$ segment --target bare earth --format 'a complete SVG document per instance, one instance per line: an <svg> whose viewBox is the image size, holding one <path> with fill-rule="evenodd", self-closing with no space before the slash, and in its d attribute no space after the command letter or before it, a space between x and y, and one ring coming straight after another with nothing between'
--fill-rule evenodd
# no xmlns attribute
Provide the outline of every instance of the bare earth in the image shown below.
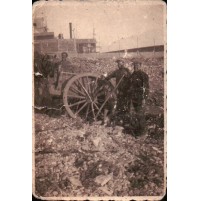
<svg viewBox="0 0 199 201"><path fill-rule="evenodd" d="M143 67L149 75L150 83L150 96L148 101L147 114L147 132L145 136L136 138L123 130L123 128L118 126L112 127L106 127L99 122L89 123L80 118L75 120L65 115L60 115L52 116L45 113L35 113L35 132L34 136L35 140L35 191L37 196L49 197L90 196L159 196L164 195L164 140L163 95L163 62L158 60L154 61L150 60L144 63Z"/></svg>

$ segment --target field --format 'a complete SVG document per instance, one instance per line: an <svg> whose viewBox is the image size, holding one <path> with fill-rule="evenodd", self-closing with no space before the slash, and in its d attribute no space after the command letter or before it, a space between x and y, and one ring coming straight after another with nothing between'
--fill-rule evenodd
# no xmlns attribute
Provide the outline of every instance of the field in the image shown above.
<svg viewBox="0 0 199 201"><path fill-rule="evenodd" d="M39 197L80 197L87 196L91 197L118 196L163 196L166 188L164 170L165 164L164 155L165 149L164 145L165 139L164 132L165 128L164 105L164 70L162 58L147 58L142 60L143 64L141 69L149 75L150 93L146 105L147 134L142 137L136 137L119 125L109 127L102 125L100 121L92 122L87 122L83 118L71 119L64 111L56 112L53 109L39 112L35 110L34 119L34 145L34 182L35 194ZM80 58L71 58L71 62L77 66L77 71L82 72L95 72L99 74L109 73L117 68L116 64L112 58L100 58L96 59ZM130 60L126 59L126 67L132 70L129 65Z"/></svg>

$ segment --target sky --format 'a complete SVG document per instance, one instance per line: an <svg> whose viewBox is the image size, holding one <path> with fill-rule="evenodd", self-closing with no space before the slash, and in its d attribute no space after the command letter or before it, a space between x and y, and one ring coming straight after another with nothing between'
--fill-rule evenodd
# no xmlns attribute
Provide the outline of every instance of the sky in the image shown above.
<svg viewBox="0 0 199 201"><path fill-rule="evenodd" d="M99 45L103 48L107 46L110 46L116 41L127 38L136 38L142 36L139 40L141 44L146 38L153 43L155 37L156 43L163 43L164 39L164 4L161 2L154 4L140 4L128 1L112 2L81 2L74 1L68 2L49 2L42 2L33 8L33 17L45 17L48 29L48 31L53 31L56 37L59 33L63 33L64 38L69 38L69 22L71 22L73 26L76 39L77 38L93 38L93 29L95 29L95 36L97 40L97 45Z"/></svg>

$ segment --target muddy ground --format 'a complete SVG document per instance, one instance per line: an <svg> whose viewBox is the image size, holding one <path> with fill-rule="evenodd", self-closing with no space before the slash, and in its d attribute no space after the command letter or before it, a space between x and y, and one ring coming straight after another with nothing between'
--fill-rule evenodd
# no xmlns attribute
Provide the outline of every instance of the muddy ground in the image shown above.
<svg viewBox="0 0 199 201"><path fill-rule="evenodd" d="M51 112L35 112L34 118L35 126L34 138L35 144L34 148L35 166L34 164L35 172L35 192L37 196L47 197L92 196L159 196L164 195L164 136L163 85L163 76L164 72L162 59L149 59L143 61L143 70L148 73L150 82L150 95L147 101L146 116L147 124L146 135L138 137L136 137L120 126L109 127L102 125L100 121L87 123L84 119L79 118L75 120L71 118L63 112L54 114ZM89 61L85 59L85 67L83 67L85 73L87 68L95 70L102 73L106 70L110 72L116 67L111 60L101 60L93 61ZM73 59L77 64L81 64L81 69L84 62ZM101 66L100 71L96 65Z"/></svg>

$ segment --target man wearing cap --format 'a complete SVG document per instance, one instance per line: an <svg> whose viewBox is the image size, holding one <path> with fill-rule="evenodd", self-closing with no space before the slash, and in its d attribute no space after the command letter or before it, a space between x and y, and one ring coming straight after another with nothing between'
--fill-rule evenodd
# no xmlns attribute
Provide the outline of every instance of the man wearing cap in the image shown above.
<svg viewBox="0 0 199 201"><path fill-rule="evenodd" d="M144 133L145 129L145 122L144 109L145 101L148 96L149 92L149 79L147 74L140 69L142 64L141 61L137 60L134 60L132 64L134 68L134 72L131 74L130 79L130 86L129 90L130 98L134 107L138 123L135 129L136 134L138 134L139 135Z"/></svg>
<svg viewBox="0 0 199 201"><path fill-rule="evenodd" d="M130 71L126 68L124 66L124 61L120 59L116 60L116 61L118 65L118 69L113 72L109 75L108 75L106 79L109 80L112 78L116 78L116 86L118 86L117 89L117 110L119 113L120 114L124 114L128 109L128 100L127 96L128 84L128 80L130 76Z"/></svg>

